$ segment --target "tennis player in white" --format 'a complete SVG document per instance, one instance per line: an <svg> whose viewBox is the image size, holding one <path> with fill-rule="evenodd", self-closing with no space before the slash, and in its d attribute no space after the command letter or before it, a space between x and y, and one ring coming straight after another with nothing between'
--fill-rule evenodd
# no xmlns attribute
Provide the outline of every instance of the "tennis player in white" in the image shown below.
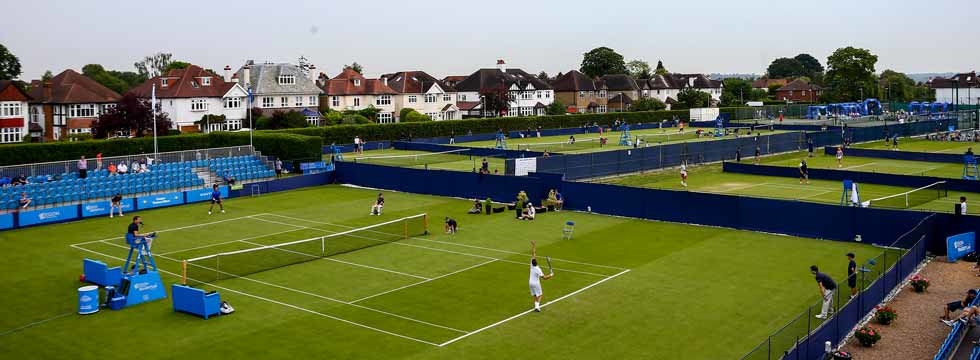
<svg viewBox="0 0 980 360"><path fill-rule="evenodd" d="M532 256L531 260L529 284L531 294L534 300L534 311L541 312L540 303L543 296L543 292L541 284L541 280L546 280L551 278L555 275L553 272L547 275L544 274L544 273L538 265L536 258L536 245L534 241L531 241L532 247Z"/></svg>

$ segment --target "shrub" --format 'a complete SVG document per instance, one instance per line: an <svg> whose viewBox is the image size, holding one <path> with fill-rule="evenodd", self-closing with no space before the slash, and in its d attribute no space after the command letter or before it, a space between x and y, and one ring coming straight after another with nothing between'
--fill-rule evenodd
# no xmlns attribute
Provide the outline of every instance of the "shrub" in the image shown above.
<svg viewBox="0 0 980 360"><path fill-rule="evenodd" d="M854 335L863 346L872 346L881 339L880 328L875 327L868 325L866 325L856 331Z"/></svg>
<svg viewBox="0 0 980 360"><path fill-rule="evenodd" d="M930 282L927 278L916 275L910 279L910 285L914 288L915 292L922 292L928 289Z"/></svg>
<svg viewBox="0 0 980 360"><path fill-rule="evenodd" d="M883 325L887 325L896 320L898 316L896 311L892 308L888 306L876 306L876 318L879 323Z"/></svg>

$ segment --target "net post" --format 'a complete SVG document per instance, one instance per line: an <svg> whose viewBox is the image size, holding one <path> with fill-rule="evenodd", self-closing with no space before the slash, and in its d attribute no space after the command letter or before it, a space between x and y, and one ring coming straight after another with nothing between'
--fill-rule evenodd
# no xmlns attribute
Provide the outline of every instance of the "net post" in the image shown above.
<svg viewBox="0 0 980 360"><path fill-rule="evenodd" d="M187 284L187 260L183 260L181 263L181 284L186 286Z"/></svg>
<svg viewBox="0 0 980 360"><path fill-rule="evenodd" d="M403 235L403 240L408 238L408 220L406 219L403 223L404 234Z"/></svg>
<svg viewBox="0 0 980 360"><path fill-rule="evenodd" d="M429 226L428 221L429 221L427 213L425 214L423 214L423 234L428 234L429 232L428 230Z"/></svg>

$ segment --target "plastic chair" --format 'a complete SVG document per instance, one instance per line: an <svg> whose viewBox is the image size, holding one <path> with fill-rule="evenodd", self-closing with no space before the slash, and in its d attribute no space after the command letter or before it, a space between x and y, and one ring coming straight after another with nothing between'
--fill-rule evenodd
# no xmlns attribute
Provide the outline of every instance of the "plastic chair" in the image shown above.
<svg viewBox="0 0 980 360"><path fill-rule="evenodd" d="M573 235L575 223L573 221L569 220L570 221L567 221L563 227L562 232L563 234L562 238L564 239L571 240Z"/></svg>

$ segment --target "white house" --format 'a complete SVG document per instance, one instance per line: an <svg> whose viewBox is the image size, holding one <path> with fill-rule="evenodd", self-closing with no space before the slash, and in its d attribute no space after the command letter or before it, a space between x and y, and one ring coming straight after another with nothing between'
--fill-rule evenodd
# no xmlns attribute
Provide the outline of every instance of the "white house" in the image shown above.
<svg viewBox="0 0 980 360"><path fill-rule="evenodd" d="M641 97L656 98L668 104L676 100L679 93L685 89L689 88L704 92L709 94L714 102L720 101L723 88L723 82L718 80L713 80L702 74L670 74L666 75L654 75L651 79L640 81Z"/></svg>
<svg viewBox="0 0 980 360"><path fill-rule="evenodd" d="M316 84L310 73L316 67L301 67L297 65L285 63L276 64L272 63L256 64L253 60L249 60L234 74L233 79L246 90L251 89L255 103L251 106L260 109L265 116L277 111L298 111L307 115L307 120L311 125L320 126L320 118L318 108L322 91Z"/></svg>
<svg viewBox="0 0 980 360"><path fill-rule="evenodd" d="M395 110L394 99L398 94L379 79L367 79L362 75L350 68L346 68L334 78L327 80L321 84L324 93L320 101L326 101L329 108L337 111L354 110L361 110L372 106L379 109L378 122L383 124L395 122Z"/></svg>
<svg viewBox="0 0 980 360"><path fill-rule="evenodd" d="M183 132L231 131L241 129L246 122L247 110L247 91L236 82L221 77L196 65L192 65L184 69L172 70L166 74L155 77L129 91L140 97L150 99L154 84L156 88L156 95L163 113L167 113L175 128Z"/></svg>
<svg viewBox="0 0 980 360"><path fill-rule="evenodd" d="M439 80L422 71L407 71L391 74L382 75L381 81L398 94L394 98L396 121L399 121L398 116L403 108L410 108L435 120L454 120L461 119L460 109L456 105L456 90Z"/></svg>
<svg viewBox="0 0 980 360"><path fill-rule="evenodd" d="M28 94L18 87L10 80L0 80L0 143L15 143L20 142L29 135L29 122L26 120L29 109L28 101L30 98Z"/></svg>
<svg viewBox="0 0 980 360"><path fill-rule="evenodd" d="M978 79L975 70L974 72L957 74L950 78L933 78L928 83L929 87L935 90L936 102L943 102L973 105L980 104L980 79Z"/></svg>
<svg viewBox="0 0 980 360"><path fill-rule="evenodd" d="M497 89L506 89L510 96L508 110L499 114L494 114L484 110L484 116L522 116L545 115L547 106L554 102L554 91L551 85L520 69L507 69L504 60L498 60L496 69L480 69L461 81L456 86L458 103L472 103L481 101L480 93Z"/></svg>
<svg viewBox="0 0 980 360"><path fill-rule="evenodd" d="M30 120L32 128L36 126L38 131L31 130L32 134L36 134L46 140L59 140L70 134L82 134L91 132L92 124L99 116L115 106L121 97L118 93L71 69L67 69L47 81L33 80L29 91L30 101Z"/></svg>

